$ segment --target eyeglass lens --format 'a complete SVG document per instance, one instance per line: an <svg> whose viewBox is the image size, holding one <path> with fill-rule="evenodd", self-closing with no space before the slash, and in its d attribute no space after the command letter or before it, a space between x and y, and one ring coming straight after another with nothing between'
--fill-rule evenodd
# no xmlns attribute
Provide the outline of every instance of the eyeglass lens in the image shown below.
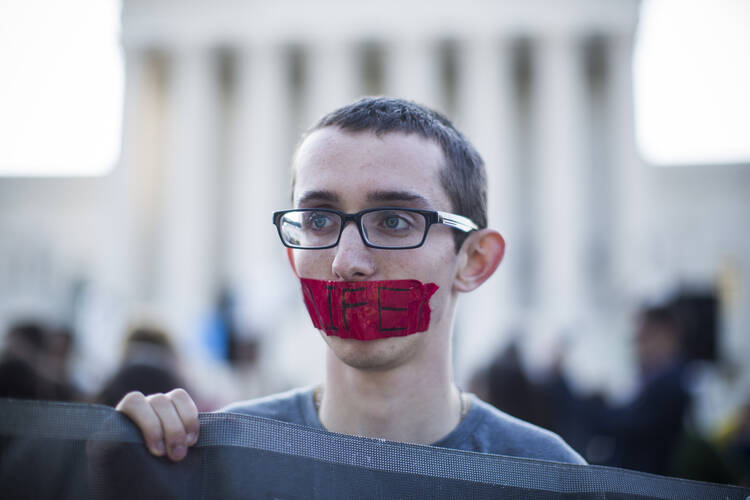
<svg viewBox="0 0 750 500"><path fill-rule="evenodd" d="M362 215L361 222L363 234L369 243L377 246L397 248L414 246L420 244L424 236L427 224L425 216L421 213L402 210L385 209L368 212ZM292 211L285 214L279 221L280 233L285 243L304 248L326 247L335 244L341 231L342 218L338 213L323 211Z"/></svg>

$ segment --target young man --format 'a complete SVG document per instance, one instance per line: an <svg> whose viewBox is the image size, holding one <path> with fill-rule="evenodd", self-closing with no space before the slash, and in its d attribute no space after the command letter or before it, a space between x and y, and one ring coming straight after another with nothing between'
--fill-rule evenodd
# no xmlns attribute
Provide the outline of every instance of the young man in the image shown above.
<svg viewBox="0 0 750 500"><path fill-rule="evenodd" d="M411 102L389 98L366 98L328 114L305 135L293 159L293 210L273 214L292 269L300 279L305 303L327 346L325 383L315 389L304 389L229 406L226 411L256 415L325 429L335 432L473 451L584 464L583 459L554 434L504 414L469 394L462 393L453 382L451 363L451 332L458 295L477 288L492 275L502 259L505 243L499 232L487 228L485 170L480 155L444 116ZM116 407L138 424L152 453L180 461L199 433L196 407L184 390L155 395L129 394Z"/></svg>

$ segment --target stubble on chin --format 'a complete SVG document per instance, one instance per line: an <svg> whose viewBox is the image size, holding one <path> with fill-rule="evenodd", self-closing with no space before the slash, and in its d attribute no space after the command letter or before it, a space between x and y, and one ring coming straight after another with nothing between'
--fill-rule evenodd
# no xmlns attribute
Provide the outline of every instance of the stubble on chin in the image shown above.
<svg viewBox="0 0 750 500"><path fill-rule="evenodd" d="M342 363L352 368L365 371L385 371L395 368L404 364L418 352L421 333L401 337L396 337L367 341L363 341L352 339L344 339L334 336L329 336L321 331L321 335L334 356Z"/></svg>

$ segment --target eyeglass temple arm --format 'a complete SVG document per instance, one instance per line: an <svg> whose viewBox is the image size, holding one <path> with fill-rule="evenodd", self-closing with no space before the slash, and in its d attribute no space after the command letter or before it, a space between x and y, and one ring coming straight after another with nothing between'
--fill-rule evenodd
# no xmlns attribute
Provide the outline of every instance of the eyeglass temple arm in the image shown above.
<svg viewBox="0 0 750 500"><path fill-rule="evenodd" d="M466 232L468 232L479 229L477 225L470 219L460 215L437 211L438 217L438 222L453 228Z"/></svg>

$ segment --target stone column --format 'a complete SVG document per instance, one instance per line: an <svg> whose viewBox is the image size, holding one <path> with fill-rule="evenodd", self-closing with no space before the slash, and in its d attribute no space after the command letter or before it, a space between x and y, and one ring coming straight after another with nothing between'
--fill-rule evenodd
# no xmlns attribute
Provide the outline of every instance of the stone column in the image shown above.
<svg viewBox="0 0 750 500"><path fill-rule="evenodd" d="M116 168L103 181L99 205L103 215L101 228L87 228L90 232L99 229L101 244L94 267L94 279L84 294L74 327L80 333L78 349L95 362L87 363L85 369L86 376L96 378L117 365L119 352L111 347L119 345L133 314L148 301L152 299L153 248L156 229L152 223L157 195L160 153L161 91L156 62L151 51L142 47L125 47L125 79L121 152Z"/></svg>
<svg viewBox="0 0 750 500"><path fill-rule="evenodd" d="M545 334L556 334L565 329L578 329L587 300L588 285L584 260L586 246L585 237L586 217L584 199L587 179L584 174L586 158L584 151L585 140L586 82L584 76L584 61L581 43L573 34L559 33L539 39L535 46L534 62L535 122L534 152L537 172L535 195L537 199L535 243L538 264L537 303L539 307L538 328Z"/></svg>
<svg viewBox="0 0 750 500"><path fill-rule="evenodd" d="M293 276L288 272L284 250L274 228L271 215L273 211L290 207L290 174L291 156L288 150L289 110L289 86L286 55L282 46L269 43L259 43L240 48L236 58L234 116L230 131L230 155L227 191L229 195L228 205L227 278L236 295L240 331L266 331L272 329L275 313L284 303L282 297L294 283L289 283Z"/></svg>
<svg viewBox="0 0 750 500"><path fill-rule="evenodd" d="M130 48L125 50L125 90L123 112L121 154L116 168L108 179L108 195L105 200L105 209L110 212L105 230L107 234L106 242L109 248L103 256L98 275L107 289L123 298L143 300L147 294L148 288L146 241L149 216L148 210L154 197L153 189L158 167L158 147L153 142L158 133L158 92L153 62L146 50Z"/></svg>
<svg viewBox="0 0 750 500"><path fill-rule="evenodd" d="M358 86L359 78L357 73L360 67L356 64L356 54L355 45L344 39L324 39L308 45L307 55L307 83L305 99L305 121L304 128L311 126L325 114L341 106L352 102L359 94L360 90Z"/></svg>
<svg viewBox="0 0 750 500"><path fill-rule="evenodd" d="M188 341L198 340L207 315L212 309L216 291L216 215L215 210L217 147L217 74L213 55L206 47L180 46L172 53L167 96L167 131L165 161L160 277L160 303L165 313L168 327L186 346Z"/></svg>
<svg viewBox="0 0 750 500"><path fill-rule="evenodd" d="M461 336L456 349L457 369L476 366L492 354L504 335L515 323L518 303L514 281L518 274L514 272L513 246L518 219L516 198L518 181L514 162L513 135L514 131L513 106L514 83L513 66L513 45L510 39L485 35L465 40L459 44L458 93L457 124L481 154L485 162L488 180L488 226L499 230L508 243L509 254L494 276L479 289L464 300L461 309Z"/></svg>
<svg viewBox="0 0 750 500"><path fill-rule="evenodd" d="M389 42L385 52L385 94L397 97L406 98L437 109L442 109L439 83L441 79L437 44L433 40L407 37L403 38L396 38Z"/></svg>
<svg viewBox="0 0 750 500"><path fill-rule="evenodd" d="M649 284L638 279L645 277L641 266L645 263L645 246L649 224L643 224L649 219L647 169L637 155L635 137L632 59L633 51L633 38L631 34L614 34L606 39L606 56L608 81L607 94L609 122L609 142L611 146L610 157L612 162L614 202L613 206L616 225L612 233L612 243L614 270L614 280L619 289L626 294L639 295Z"/></svg>

